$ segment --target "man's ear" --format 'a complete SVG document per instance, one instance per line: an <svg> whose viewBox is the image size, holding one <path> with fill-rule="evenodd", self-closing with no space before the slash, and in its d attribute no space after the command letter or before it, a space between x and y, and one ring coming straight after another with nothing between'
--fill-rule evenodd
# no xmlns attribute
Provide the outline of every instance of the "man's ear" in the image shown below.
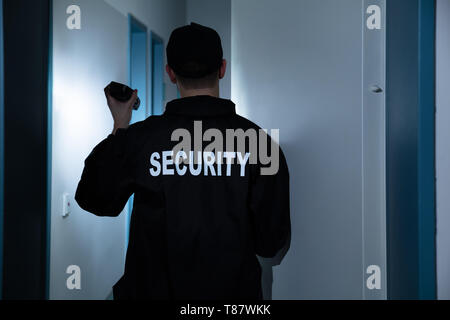
<svg viewBox="0 0 450 320"><path fill-rule="evenodd" d="M220 79L224 78L226 71L227 66L227 62L224 58L222 61L222 64L219 71L219 79Z"/></svg>
<svg viewBox="0 0 450 320"><path fill-rule="evenodd" d="M172 83L176 84L177 82L176 77L174 72L167 63L166 66L166 71Z"/></svg>

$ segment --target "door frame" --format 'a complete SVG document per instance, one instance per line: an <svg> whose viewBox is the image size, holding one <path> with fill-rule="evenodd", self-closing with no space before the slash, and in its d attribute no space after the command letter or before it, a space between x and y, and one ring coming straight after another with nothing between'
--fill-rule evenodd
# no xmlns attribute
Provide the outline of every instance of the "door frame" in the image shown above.
<svg viewBox="0 0 450 320"><path fill-rule="evenodd" d="M387 141L387 260L388 264L387 273L388 299L436 299L436 255L435 232L436 224L435 195L435 5L435 0L400 0L387 2L387 69L386 111Z"/></svg>
<svg viewBox="0 0 450 320"><path fill-rule="evenodd" d="M46 268L45 291L45 299L50 300L50 270L51 262L50 258L51 250L51 222L52 210L51 206L52 192L52 142L53 130L52 132L53 124L53 0L49 2L49 20L48 53L47 96L47 162L47 172L46 193L47 197L46 202L47 202L46 215Z"/></svg>
<svg viewBox="0 0 450 320"><path fill-rule="evenodd" d="M435 97L436 87L435 68L436 60L435 41L436 31L435 27L436 21L436 0L419 0L419 96L419 108L418 143L418 183L419 189L418 210L419 276L419 299L436 299L436 237L436 209L435 160L435 117L436 101Z"/></svg>
<svg viewBox="0 0 450 320"><path fill-rule="evenodd" d="M0 0L0 71L0 137L0 300L2 299L3 287L3 234L4 202L4 74L3 41L3 0Z"/></svg>
<svg viewBox="0 0 450 320"><path fill-rule="evenodd" d="M140 33L145 33L145 49L146 51L145 56L146 60L145 73L145 88L147 92L146 97L145 105L146 109L145 115L147 118L149 109L148 98L148 74L149 56L148 52L149 40L148 41L149 34L147 26L130 13L128 15L128 75L128 85L131 85L132 79L132 35L134 29L138 29ZM132 195L128 201L128 210L126 215L125 234L125 257L128 246L129 240L129 234L134 195Z"/></svg>

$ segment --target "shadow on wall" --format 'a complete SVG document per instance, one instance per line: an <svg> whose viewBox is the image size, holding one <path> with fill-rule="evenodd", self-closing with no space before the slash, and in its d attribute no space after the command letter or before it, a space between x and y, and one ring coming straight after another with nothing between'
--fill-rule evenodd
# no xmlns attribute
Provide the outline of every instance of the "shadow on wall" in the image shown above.
<svg viewBox="0 0 450 320"><path fill-rule="evenodd" d="M273 271L273 267L279 265L285 256L288 251L290 247L291 239L291 233L289 233L288 239L286 245L278 252L276 256L272 258L268 258L258 257L258 259L262 268L262 286L263 296L264 300L272 300Z"/></svg>

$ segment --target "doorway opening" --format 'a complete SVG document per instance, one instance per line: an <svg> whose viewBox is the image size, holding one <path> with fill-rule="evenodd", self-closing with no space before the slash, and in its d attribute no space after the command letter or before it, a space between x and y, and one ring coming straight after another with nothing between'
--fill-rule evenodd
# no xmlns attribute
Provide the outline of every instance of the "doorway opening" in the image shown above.
<svg viewBox="0 0 450 320"><path fill-rule="evenodd" d="M130 124L145 120L149 113L149 109L147 101L147 80L148 76L147 67L147 58L148 54L147 47L147 40L148 36L147 27L130 14L128 17L129 25L129 50L128 54L129 76L129 86L134 89L138 89L138 95L141 102L139 109L133 111ZM128 246L130 223L133 205L134 195L129 198L128 209L126 220L126 228L125 251Z"/></svg>
<svg viewBox="0 0 450 320"><path fill-rule="evenodd" d="M165 97L164 72L164 47L162 38L153 32L151 32L151 66L152 74L151 78L152 98L152 102L151 115L161 115L164 111L164 107L163 105Z"/></svg>

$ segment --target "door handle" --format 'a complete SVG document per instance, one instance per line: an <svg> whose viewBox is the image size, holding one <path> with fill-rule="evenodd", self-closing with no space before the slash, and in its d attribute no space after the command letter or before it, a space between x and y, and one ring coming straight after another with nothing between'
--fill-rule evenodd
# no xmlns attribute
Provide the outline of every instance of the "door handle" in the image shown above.
<svg viewBox="0 0 450 320"><path fill-rule="evenodd" d="M374 93L382 93L383 91L384 90L380 87L376 85L372 85L371 87L370 85L370 91L372 91Z"/></svg>

